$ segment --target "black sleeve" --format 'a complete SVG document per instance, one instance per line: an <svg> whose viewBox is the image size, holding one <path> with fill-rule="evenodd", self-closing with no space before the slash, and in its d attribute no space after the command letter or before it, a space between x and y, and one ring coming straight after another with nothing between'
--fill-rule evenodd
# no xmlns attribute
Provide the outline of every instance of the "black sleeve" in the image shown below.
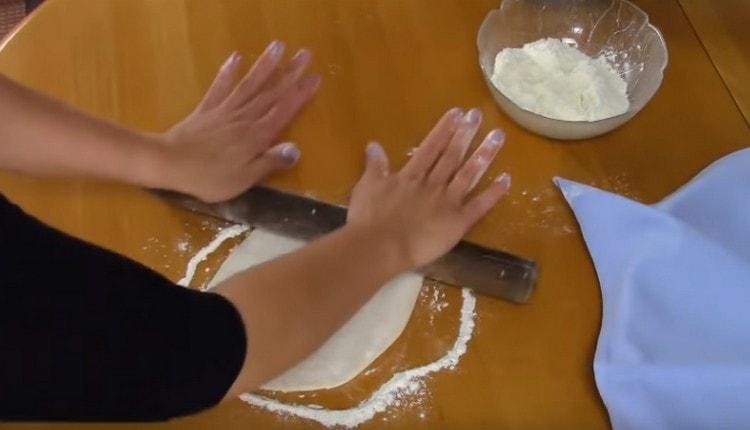
<svg viewBox="0 0 750 430"><path fill-rule="evenodd" d="M242 321L234 306L222 296L179 287L142 265L49 228L11 204L0 195L0 420L151 421L193 413L218 403L234 381L245 358L246 341Z"/></svg>

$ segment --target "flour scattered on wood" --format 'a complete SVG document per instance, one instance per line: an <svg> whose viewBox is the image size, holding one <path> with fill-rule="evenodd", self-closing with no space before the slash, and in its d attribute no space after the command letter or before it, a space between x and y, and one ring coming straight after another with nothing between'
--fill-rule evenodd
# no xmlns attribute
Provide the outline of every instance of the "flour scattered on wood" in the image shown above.
<svg viewBox="0 0 750 430"><path fill-rule="evenodd" d="M380 387L368 398L355 407L339 410L310 408L309 406L288 404L256 394L246 393L239 396L242 400L250 404L270 411L313 420L328 427L340 426L347 428L353 428L371 419L376 415L385 411L391 407L398 406L410 397L421 394L424 390L424 379L431 374L441 370L454 369L465 352L469 341L473 335L476 299L468 289L462 289L462 295L463 301L460 321L459 334L452 348L443 357L429 364L394 374L391 379Z"/></svg>
<svg viewBox="0 0 750 430"><path fill-rule="evenodd" d="M435 316L439 314L449 306L444 289L444 288L436 283L432 287L432 293L429 304L429 308L431 309L430 316L430 325L433 325L434 323Z"/></svg>
<svg viewBox="0 0 750 430"><path fill-rule="evenodd" d="M187 240L182 240L177 243L176 247L179 252L183 252L183 253L187 251L189 247L189 241Z"/></svg>
<svg viewBox="0 0 750 430"><path fill-rule="evenodd" d="M177 282L178 285L183 286L189 286L200 263L204 261L208 256L219 248L223 244L225 240L241 235L249 230L249 227L244 225L235 225L221 230L208 245L198 251L189 261L187 265L185 276Z"/></svg>
<svg viewBox="0 0 750 430"><path fill-rule="evenodd" d="M249 404L276 413L312 420L328 427L339 427L352 428L372 419L378 414L386 412L390 409L406 405L422 405L421 398L427 394L425 383L428 376L442 370L455 369L466 350L475 328L475 317L476 299L469 289L463 289L458 335L451 349L439 359L428 364L396 373L385 383L366 399L356 406L346 409L329 409L316 404L300 405L284 403L264 396L250 393L241 394L240 398ZM246 226L236 225L223 230L207 245L196 253L188 263L185 275L177 284L187 287L192 280L199 265L226 240L241 235L250 229ZM446 294L435 287L431 308L440 312L447 306L447 302L441 301ZM395 416L384 416L383 420L387 421ZM426 413L422 410L419 417L424 418Z"/></svg>

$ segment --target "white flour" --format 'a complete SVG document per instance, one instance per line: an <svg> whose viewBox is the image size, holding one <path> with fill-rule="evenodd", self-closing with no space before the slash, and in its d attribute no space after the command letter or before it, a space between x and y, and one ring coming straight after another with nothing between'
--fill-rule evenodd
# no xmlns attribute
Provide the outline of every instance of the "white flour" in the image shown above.
<svg viewBox="0 0 750 430"><path fill-rule="evenodd" d="M595 121L616 116L627 112L629 105L627 93L627 84L602 55L593 59L575 48L564 43L558 39L548 38L529 43L520 48L505 48L497 54L491 81L501 92L518 106L522 108L549 118L568 121Z"/></svg>
<svg viewBox="0 0 750 430"><path fill-rule="evenodd" d="M189 260L184 277L177 282L178 285L183 286L188 286L192 280L199 264L203 261L213 252L221 246L225 240L238 236L249 230L249 227L244 225L234 225L220 231L210 243L200 250Z"/></svg>
<svg viewBox="0 0 750 430"><path fill-rule="evenodd" d="M339 426L350 428L355 427L371 419L377 414L386 411L389 407L398 405L404 398L424 393L424 378L440 370L455 368L465 351L474 331L476 299L468 289L463 289L459 332L453 346L443 357L431 363L394 374L387 382L380 387L368 398L355 407L341 410L327 409L319 405L301 405L289 404L255 394L247 393L241 395L240 399L252 405L277 413L285 414L316 421L327 427ZM197 266L228 239L242 234L248 230L247 226L238 225L224 229L206 246L197 252L188 263L185 276L177 283L187 287L194 277Z"/></svg>
<svg viewBox="0 0 750 430"><path fill-rule="evenodd" d="M435 324L434 323L435 316L439 314L446 308L450 305L445 299L446 294L443 288L436 283L431 285L432 291L432 295L430 300L429 305L431 311L429 320L431 325Z"/></svg>
<svg viewBox="0 0 750 430"><path fill-rule="evenodd" d="M187 240L182 240L178 242L176 247L179 252L187 252L189 247L189 241Z"/></svg>
<svg viewBox="0 0 750 430"><path fill-rule="evenodd" d="M355 407L341 410L322 409L318 406L294 405L284 403L258 395L249 393L242 394L239 398L252 405L261 407L273 412L288 414L316 421L328 427L338 426L352 428L369 420L406 396L418 394L423 389L423 378L435 372L445 369L453 369L467 349L467 345L473 334L476 299L468 289L462 289L463 302L458 336L452 348L443 357L429 364L394 374L389 381L384 384L368 398Z"/></svg>

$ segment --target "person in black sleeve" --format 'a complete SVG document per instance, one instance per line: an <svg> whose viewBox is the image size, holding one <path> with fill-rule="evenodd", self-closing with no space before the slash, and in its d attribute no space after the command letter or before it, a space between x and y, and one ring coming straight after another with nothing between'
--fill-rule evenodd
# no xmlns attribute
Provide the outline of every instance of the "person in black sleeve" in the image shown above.
<svg viewBox="0 0 750 430"><path fill-rule="evenodd" d="M468 196L503 144L504 133L494 129L465 161L467 151L481 124L481 112L454 108L443 115L401 171L391 173L383 147L373 141L366 146L366 170L352 192L346 225L290 254L238 274L206 293L179 287L153 271L122 256L87 243L46 226L0 195L0 420L148 421L194 413L264 384L310 354L353 315L384 283L398 274L428 264L452 248L480 218L488 212L508 190L511 178L505 173L477 195ZM306 72L312 54L303 48L285 62L283 42L272 42L247 73L240 77L241 56L235 52L225 62L205 96L192 113L164 133L141 133L87 115L0 76L0 169L36 176L81 176L185 193L210 203L232 198L275 172L293 167L301 155L296 145L277 139L318 89L320 76Z"/></svg>

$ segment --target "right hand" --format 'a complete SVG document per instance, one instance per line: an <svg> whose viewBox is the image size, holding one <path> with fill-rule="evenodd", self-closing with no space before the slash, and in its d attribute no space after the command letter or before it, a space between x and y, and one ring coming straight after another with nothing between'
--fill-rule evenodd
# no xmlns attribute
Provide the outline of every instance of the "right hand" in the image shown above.
<svg viewBox="0 0 750 430"><path fill-rule="evenodd" d="M354 188L350 202L347 227L365 229L380 240L388 242L397 253L401 272L421 267L440 257L454 247L475 223L479 221L510 188L510 176L506 174L499 175L489 187L473 198L467 197L484 174L504 142L504 133L498 129L491 131L471 157L464 162L465 155L481 124L481 112L475 108L465 114L459 109L452 109L445 114L420 145L413 156L400 172L391 175L388 165L388 159L380 144L372 142L367 147L367 167L360 181Z"/></svg>

